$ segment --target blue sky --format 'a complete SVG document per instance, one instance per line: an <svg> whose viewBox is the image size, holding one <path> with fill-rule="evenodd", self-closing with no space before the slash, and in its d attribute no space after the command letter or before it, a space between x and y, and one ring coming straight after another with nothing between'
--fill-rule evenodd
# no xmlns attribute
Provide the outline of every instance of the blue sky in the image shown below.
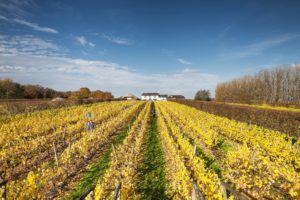
<svg viewBox="0 0 300 200"><path fill-rule="evenodd" d="M270 68L280 65L288 65L300 62L300 1L199 1L159 0L145 1L141 0L129 1L122 0L118 1L87 1L71 0L67 1L17 0L0 0L0 78L11 77L17 82L39 84L59 90L75 90L82 86L86 86L92 89L110 90L116 96L124 95L131 93L138 95L142 92L158 92L170 94L182 94L191 99L198 89L209 89L213 95L216 84L246 74L253 74L264 68Z"/></svg>

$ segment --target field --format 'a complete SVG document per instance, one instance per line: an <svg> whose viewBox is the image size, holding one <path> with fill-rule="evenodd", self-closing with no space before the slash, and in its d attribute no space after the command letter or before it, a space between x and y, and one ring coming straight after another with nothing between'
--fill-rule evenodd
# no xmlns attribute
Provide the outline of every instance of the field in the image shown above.
<svg viewBox="0 0 300 200"><path fill-rule="evenodd" d="M189 106L173 102L116 101L69 107L7 116L0 118L0 178L0 195L5 199L159 199L300 199L300 141L281 132L244 122L240 122L201 111ZM92 112L92 118L96 125L95 130L85 131L86 116L87 112Z"/></svg>
<svg viewBox="0 0 300 200"><path fill-rule="evenodd" d="M176 100L176 102L190 106L209 113L225 117L242 122L245 122L249 124L253 124L277 131L282 132L296 139L300 137L300 114L299 109L290 107L281 107L266 105L251 105L247 104L227 103L216 102L214 101L210 102L204 101L182 100Z"/></svg>
<svg viewBox="0 0 300 200"><path fill-rule="evenodd" d="M30 112L39 111L49 109L60 108L70 106L74 106L78 105L95 103L99 102L108 101L119 100L117 99L65 99L59 98L57 99L9 99L11 100L4 99L0 99L0 116L3 115L16 114Z"/></svg>
<svg viewBox="0 0 300 200"><path fill-rule="evenodd" d="M296 112L300 112L300 109L298 107L294 106L285 107L283 106L275 106L267 104L257 105L253 104L249 104L233 103L228 103L226 104L241 106L256 108L268 109L273 110L281 111Z"/></svg>

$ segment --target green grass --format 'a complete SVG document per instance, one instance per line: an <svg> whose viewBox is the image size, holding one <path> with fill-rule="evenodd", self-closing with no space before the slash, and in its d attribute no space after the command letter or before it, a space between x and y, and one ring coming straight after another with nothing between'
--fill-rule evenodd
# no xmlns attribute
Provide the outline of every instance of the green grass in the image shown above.
<svg viewBox="0 0 300 200"><path fill-rule="evenodd" d="M156 117L155 115L152 115L150 121L150 126L148 134L148 143L145 157L145 161L140 169L143 175L142 182L139 187L140 199L146 200L147 199L151 200L160 199L169 199L166 194L167 182L165 178L165 168L163 151L158 133ZM151 105L151 110L155 108L153 102Z"/></svg>
<svg viewBox="0 0 300 200"><path fill-rule="evenodd" d="M199 157L204 160L205 168L210 169L215 172L218 176L218 177L222 179L222 174L221 167L217 164L215 159L205 154L205 153L202 149L197 146L196 151L196 156ZM188 139L190 144L194 146L195 144L194 139L189 137L185 134L183 132L183 136L187 138ZM228 148L226 147L224 142L220 142L222 143L218 144L218 147L222 149L223 148Z"/></svg>
<svg viewBox="0 0 300 200"><path fill-rule="evenodd" d="M97 162L92 165L91 166L85 174L84 176L80 182L71 193L70 197L66 197L62 199L77 199L86 191L95 185L98 179L104 175L105 171L109 165L111 157L112 150L112 146L110 146L110 148L101 156ZM116 146L122 143L125 138L127 137L128 133L130 130L130 128L136 119L139 113L131 120L131 121L127 127L113 140L112 145L113 143L115 147Z"/></svg>

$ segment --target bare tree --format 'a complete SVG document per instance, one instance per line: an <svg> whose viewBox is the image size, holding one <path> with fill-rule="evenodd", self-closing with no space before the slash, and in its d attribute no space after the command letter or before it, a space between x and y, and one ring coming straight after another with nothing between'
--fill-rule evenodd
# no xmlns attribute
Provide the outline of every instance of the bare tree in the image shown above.
<svg viewBox="0 0 300 200"><path fill-rule="evenodd" d="M288 67L281 66L271 70L264 70L252 76L246 76L222 83L217 85L216 92L216 100L219 101L235 102L248 103L269 103L300 104L300 64L296 64Z"/></svg>

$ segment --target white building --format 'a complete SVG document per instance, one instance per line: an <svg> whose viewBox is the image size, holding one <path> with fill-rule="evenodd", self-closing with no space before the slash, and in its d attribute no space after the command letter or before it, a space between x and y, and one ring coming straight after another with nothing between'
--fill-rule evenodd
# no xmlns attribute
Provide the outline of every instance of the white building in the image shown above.
<svg viewBox="0 0 300 200"><path fill-rule="evenodd" d="M142 93L141 100L153 100L151 101L159 100L159 93Z"/></svg>
<svg viewBox="0 0 300 200"><path fill-rule="evenodd" d="M162 101L166 101L168 97L168 95L164 94L163 95L159 95L158 100Z"/></svg>
<svg viewBox="0 0 300 200"><path fill-rule="evenodd" d="M160 95L162 94L156 93L142 93L141 100L148 100L157 101L155 100L162 101L166 101L168 97L168 95L164 94Z"/></svg>

